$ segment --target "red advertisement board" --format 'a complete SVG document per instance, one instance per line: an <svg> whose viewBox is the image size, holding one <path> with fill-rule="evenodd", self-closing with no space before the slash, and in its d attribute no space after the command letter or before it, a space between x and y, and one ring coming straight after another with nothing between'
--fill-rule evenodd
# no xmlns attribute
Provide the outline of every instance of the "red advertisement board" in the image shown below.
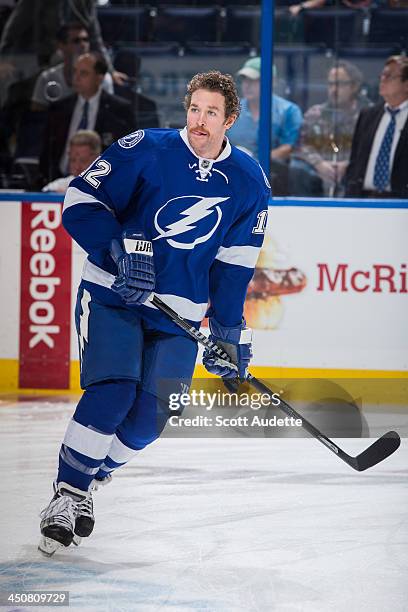
<svg viewBox="0 0 408 612"><path fill-rule="evenodd" d="M71 239L61 224L62 204L45 202L22 202L21 244L21 282L19 368L19 387L24 388L47 388L62 389L69 388L70 358L71 290Z"/></svg>

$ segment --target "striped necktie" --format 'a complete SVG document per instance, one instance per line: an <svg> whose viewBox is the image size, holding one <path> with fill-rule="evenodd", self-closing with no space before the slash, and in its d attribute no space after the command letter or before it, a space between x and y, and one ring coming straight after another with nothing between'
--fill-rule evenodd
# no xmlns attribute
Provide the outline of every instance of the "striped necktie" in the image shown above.
<svg viewBox="0 0 408 612"><path fill-rule="evenodd" d="M386 109L390 115L390 120L382 141L376 160L374 171L374 186L380 191L384 191L389 186L390 180L390 157L392 145L396 124L396 116L399 112L400 109L392 109L388 107Z"/></svg>

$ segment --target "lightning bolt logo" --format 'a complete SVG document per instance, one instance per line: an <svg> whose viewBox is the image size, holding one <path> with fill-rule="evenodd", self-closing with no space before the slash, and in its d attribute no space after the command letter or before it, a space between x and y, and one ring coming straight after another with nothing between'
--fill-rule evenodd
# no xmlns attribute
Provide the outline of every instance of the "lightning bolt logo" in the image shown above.
<svg viewBox="0 0 408 612"><path fill-rule="evenodd" d="M85 342L89 343L88 342L88 327L90 310L89 308L89 304L91 300L91 296L89 292L85 288L81 300L81 306L82 312L80 316L79 329L80 362L82 363L83 354L85 346Z"/></svg>
<svg viewBox="0 0 408 612"><path fill-rule="evenodd" d="M154 220L155 227L159 235L154 238L154 240L165 238L170 245L176 248L185 249L192 249L198 244L205 242L214 234L222 218L222 212L218 204L230 199L226 197L181 196L170 200L156 212ZM189 198L198 199L195 203L179 213L179 219L171 223L166 225L164 229L160 226L159 219L160 213L168 206L173 204L177 205L177 200L185 200ZM199 222L210 215L214 215L214 223L211 228L203 235L195 238L191 241L186 243L174 240L173 237L181 235L196 229Z"/></svg>

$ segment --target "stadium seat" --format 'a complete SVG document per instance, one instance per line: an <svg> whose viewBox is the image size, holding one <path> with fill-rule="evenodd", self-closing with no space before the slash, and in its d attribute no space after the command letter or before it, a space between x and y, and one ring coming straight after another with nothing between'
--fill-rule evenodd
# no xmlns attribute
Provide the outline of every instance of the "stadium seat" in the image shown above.
<svg viewBox="0 0 408 612"><path fill-rule="evenodd" d="M199 43L191 43L186 45L185 50L185 55L208 56L225 56L242 55L247 56L250 51L250 47L248 43L238 44Z"/></svg>
<svg viewBox="0 0 408 612"><path fill-rule="evenodd" d="M305 44L322 44L331 49L336 49L342 44L351 44L356 38L356 32L361 12L353 9L344 9L346 8L334 9L325 8L307 10L303 12L304 39Z"/></svg>
<svg viewBox="0 0 408 612"><path fill-rule="evenodd" d="M102 7L98 9L98 18L101 26L103 41L110 46L117 45L121 43L130 43L140 41L148 41L151 37L151 22L150 9L147 7Z"/></svg>
<svg viewBox="0 0 408 612"><path fill-rule="evenodd" d="M372 11L369 35L369 42L372 43L387 45L396 45L395 51L402 50L408 51L408 9L397 9L377 9Z"/></svg>
<svg viewBox="0 0 408 612"><path fill-rule="evenodd" d="M117 52L114 57L114 66L116 70L122 72L135 79L138 77L141 62L140 55L135 47L121 47Z"/></svg>
<svg viewBox="0 0 408 612"><path fill-rule="evenodd" d="M157 56L164 55L177 56L181 54L181 48L178 42L174 41L175 42L145 42L137 43L131 47L126 46L119 49L117 53L123 49L130 51L138 56Z"/></svg>
<svg viewBox="0 0 408 612"><path fill-rule="evenodd" d="M261 6L230 6L226 7L222 38L222 42L244 42L249 43L252 48L260 48L260 35L261 13Z"/></svg>
<svg viewBox="0 0 408 612"><path fill-rule="evenodd" d="M294 18L289 12L287 8L280 8L276 8L274 12L274 27L273 38L275 44L285 44L302 43L304 39L303 30L303 12L298 17Z"/></svg>
<svg viewBox="0 0 408 612"><path fill-rule="evenodd" d="M395 48L390 46L380 46L376 45L370 46L367 45L362 47L358 46L350 46L339 49L338 52L339 57L344 58L350 59L352 61L360 59L364 60L364 58L368 60L374 58L385 59L395 51Z"/></svg>
<svg viewBox="0 0 408 612"><path fill-rule="evenodd" d="M188 41L203 41L216 42L218 39L219 13L218 8L214 6L205 7L159 6L155 20L154 35L154 40L161 41L176 41L183 45Z"/></svg>

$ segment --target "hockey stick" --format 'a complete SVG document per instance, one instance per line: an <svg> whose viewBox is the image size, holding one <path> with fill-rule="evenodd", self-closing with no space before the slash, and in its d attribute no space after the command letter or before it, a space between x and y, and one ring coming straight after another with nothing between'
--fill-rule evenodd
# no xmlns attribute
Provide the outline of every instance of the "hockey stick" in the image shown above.
<svg viewBox="0 0 408 612"><path fill-rule="evenodd" d="M301 420L301 426L352 468L361 472L381 462L397 450L400 445L401 440L397 432L393 431L388 432L378 439L371 445L361 453L355 457L348 454L344 451L334 442L322 433L306 419L297 412L286 402L281 397L279 406L283 412L293 418ZM155 295L150 298L151 303L170 318L174 323L199 343L225 361L231 362L229 355L221 348L189 323L182 317ZM259 391L272 396L272 391L267 386L250 373L247 378L248 382Z"/></svg>

